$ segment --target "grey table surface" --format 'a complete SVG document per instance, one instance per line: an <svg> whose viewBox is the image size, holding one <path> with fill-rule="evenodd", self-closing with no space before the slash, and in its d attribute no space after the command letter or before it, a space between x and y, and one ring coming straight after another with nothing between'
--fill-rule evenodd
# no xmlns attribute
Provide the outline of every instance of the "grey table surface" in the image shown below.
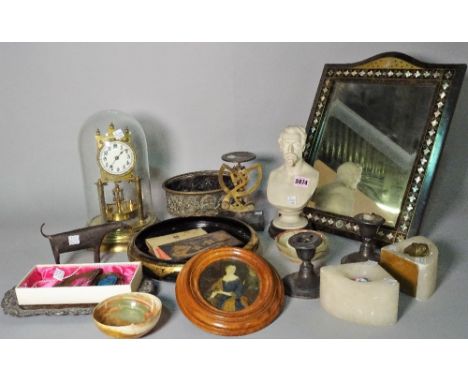
<svg viewBox="0 0 468 382"><path fill-rule="evenodd" d="M0 230L0 294L10 289L36 264L53 262L49 242L38 233L41 222L47 222L47 232L60 232L85 225L86 218L77 139L82 122L97 110L116 108L132 114L142 125L147 137L154 206L160 218L164 217L165 203L161 185L166 178L190 171L219 168L221 154L238 149L255 152L264 169L265 179L271 169L281 164L281 156L277 147L277 137L284 127L292 123L306 124L324 63L355 62L384 51L400 51L429 62L468 63L468 43L379 43L217 44L0 44L0 53L2 134L5 143L0 153L2 164ZM365 327L339 320L326 313L317 301L287 299L283 313L268 327L247 337L254 338L468 338L468 253L468 179L467 152L468 84L465 80L440 160L420 232L434 241L440 249L438 288L432 298L422 304L401 293L398 321L395 326L383 328ZM15 318L0 313L0 338L104 338L88 316ZM165 305L162 320L148 338L210 338L215 337L200 330L184 317L175 301L174 284L161 282L159 294ZM271 262L282 276L296 269L296 265L281 257L271 239L265 233L261 235L263 256ZM337 264L340 258L358 247L358 242L330 235L331 254L327 264ZM72 256L68 261L89 262L91 255ZM107 261L126 260L125 254L106 257ZM273 213L264 202L263 206L269 219Z"/></svg>
<svg viewBox="0 0 468 382"><path fill-rule="evenodd" d="M419 302L410 297L400 293L398 322L392 327L374 327L362 326L334 318L322 309L318 300L306 300L286 298L283 312L272 324L262 330L241 338L466 338L468 334L468 305L465 294L468 289L468 257L465 251L466 236L465 219L466 207L451 212L449 216L440 216L432 227L429 237L435 241L440 251L438 286L433 296L427 302ZM22 231L15 225L3 227L0 237L4 252L0 283L2 293L16 284L34 264L53 263L48 241L39 236L39 226L32 221L21 223ZM0 338L105 338L94 325L90 316L40 316L19 318L0 314ZM196 327L183 315L176 302L175 295L175 284L170 282L157 282L158 294L164 305L163 314L155 330L144 338L219 338ZM284 258L266 232L260 233L261 253L277 270L283 276L297 269L297 265ZM330 254L326 264L338 264L341 257L354 250L359 246L358 242L330 234ZM64 262L90 262L93 254L85 252L63 256ZM126 253L102 256L104 261L126 261ZM437 203L433 203L425 217L429 223L438 212L445 210L437 208ZM73 226L71 217L63 226Z"/></svg>

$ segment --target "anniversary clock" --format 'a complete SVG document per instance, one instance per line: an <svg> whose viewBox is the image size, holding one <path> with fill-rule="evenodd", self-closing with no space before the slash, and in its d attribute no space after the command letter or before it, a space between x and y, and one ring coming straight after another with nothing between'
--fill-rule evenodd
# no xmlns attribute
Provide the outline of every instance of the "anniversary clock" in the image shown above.
<svg viewBox="0 0 468 382"><path fill-rule="evenodd" d="M131 116L118 111L111 110L97 113L88 119L81 130L80 141L80 149L88 214L88 224L93 225L119 221L124 221L132 228L126 229L119 229L107 235L103 242L104 250L114 252L125 250L132 235L137 231L156 220L151 201L150 179L146 139L141 125Z"/></svg>

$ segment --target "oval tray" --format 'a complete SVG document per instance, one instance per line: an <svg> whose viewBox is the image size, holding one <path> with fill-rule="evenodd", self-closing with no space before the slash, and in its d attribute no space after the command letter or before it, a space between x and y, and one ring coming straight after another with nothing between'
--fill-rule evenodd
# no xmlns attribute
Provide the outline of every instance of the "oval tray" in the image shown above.
<svg viewBox="0 0 468 382"><path fill-rule="evenodd" d="M144 268L145 272L158 279L170 281L174 282L186 261L175 263L158 259L148 251L145 241L148 237L160 236L178 232L197 228L201 228L207 231L208 233L220 230L224 230L241 241L244 249L256 251L259 243L258 237L254 230L248 225L239 220L231 218L218 216L192 216L188 217L179 217L166 220L149 226L144 229L135 235L131 241L128 248L128 258L134 261L141 261Z"/></svg>

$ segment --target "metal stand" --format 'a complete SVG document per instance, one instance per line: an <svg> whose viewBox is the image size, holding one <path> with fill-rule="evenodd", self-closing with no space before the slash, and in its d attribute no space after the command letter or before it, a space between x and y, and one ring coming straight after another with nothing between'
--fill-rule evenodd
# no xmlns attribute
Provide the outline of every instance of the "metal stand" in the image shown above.
<svg viewBox="0 0 468 382"><path fill-rule="evenodd" d="M271 222L268 229L269 236L273 239L279 234L285 231L284 229L281 229L277 227Z"/></svg>
<svg viewBox="0 0 468 382"><path fill-rule="evenodd" d="M369 261L369 260L378 262L380 258L379 254L375 247L374 238L378 230L385 221L385 219L379 215L366 213L362 213L355 216L354 218L359 226L362 240L362 243L358 252L355 252L346 256L341 259L341 264L353 263Z"/></svg>
<svg viewBox="0 0 468 382"><path fill-rule="evenodd" d="M226 193L222 199L221 204L221 209L237 213L243 213L255 210L255 206L251 199L251 195L260 187L263 171L260 162L248 167L243 166L243 163L256 159L256 155L250 152L239 152L226 153L221 157L225 162L235 163L233 168L223 163L218 172L218 179L221 189ZM257 171L257 176L253 185L249 188L249 177L251 173ZM231 187L225 183L225 175L229 176L233 186Z"/></svg>
<svg viewBox="0 0 468 382"><path fill-rule="evenodd" d="M319 298L320 279L314 272L314 267L311 261L315 256L316 248L321 244L322 240L320 236L312 232L301 232L292 236L288 242L291 246L295 248L298 256L302 261L299 271L288 275L283 278L283 282L285 287L285 292L288 296L307 299Z"/></svg>

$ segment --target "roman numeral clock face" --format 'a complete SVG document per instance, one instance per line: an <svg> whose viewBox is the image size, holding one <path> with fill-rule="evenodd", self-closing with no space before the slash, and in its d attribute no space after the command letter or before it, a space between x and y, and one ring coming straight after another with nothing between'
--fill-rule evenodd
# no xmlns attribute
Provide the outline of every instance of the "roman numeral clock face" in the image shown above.
<svg viewBox="0 0 468 382"><path fill-rule="evenodd" d="M133 169L135 162L135 157L134 153L132 149L128 144L121 142L115 141L117 142L107 142L101 150L99 154L99 162L102 169L110 174L115 175L122 175L128 172Z"/></svg>

